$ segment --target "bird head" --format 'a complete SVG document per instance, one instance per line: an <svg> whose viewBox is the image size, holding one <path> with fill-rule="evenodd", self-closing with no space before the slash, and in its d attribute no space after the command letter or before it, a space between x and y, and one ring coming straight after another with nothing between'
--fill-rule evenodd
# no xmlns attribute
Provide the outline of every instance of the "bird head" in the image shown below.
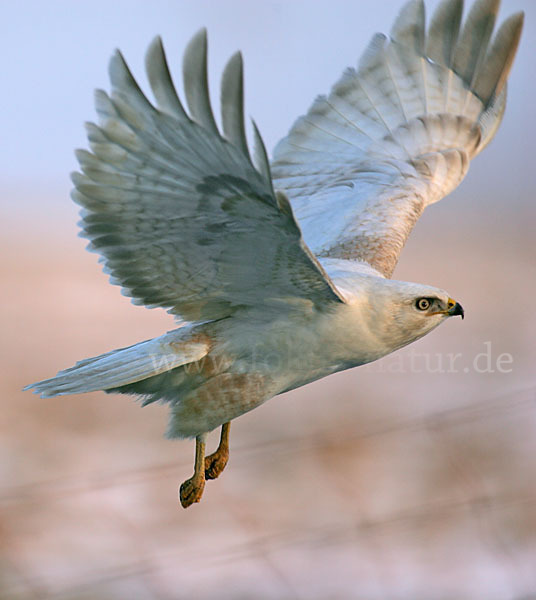
<svg viewBox="0 0 536 600"><path fill-rule="evenodd" d="M448 293L438 288L412 283L389 280L379 280L368 291L368 305L371 316L369 323L372 332L387 346L393 350L406 345L424 336L448 318L454 316L464 317L464 311L461 305L450 297Z"/></svg>

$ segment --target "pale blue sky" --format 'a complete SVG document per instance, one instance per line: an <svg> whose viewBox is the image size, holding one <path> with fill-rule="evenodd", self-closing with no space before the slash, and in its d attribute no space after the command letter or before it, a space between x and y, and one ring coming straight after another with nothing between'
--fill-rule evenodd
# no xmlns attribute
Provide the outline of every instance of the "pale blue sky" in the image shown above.
<svg viewBox="0 0 536 600"><path fill-rule="evenodd" d="M179 74L184 45L202 25L209 30L209 74L215 99L224 62L237 49L241 49L245 57L246 89L246 112L256 118L269 150L286 133L293 120L303 113L317 94L327 92L346 66L355 64L374 31L388 32L402 0L370 0L290 1L260 0L134 1L119 0L83 2L62 0L11 2L1 1L3 30L0 40L3 88L0 169L2 205L15 207L46 194L46 201L65 206L70 188L68 173L77 168L72 149L85 146L83 121L94 119L93 88L108 88L107 62L115 46L121 48L142 87L147 88L143 67L144 50L155 34L162 34L173 72ZM526 23L520 51L512 74L506 116L496 140L473 165L465 192L481 195L509 196L509 202L516 202L536 185L534 162L536 151L534 119L535 28L536 4L535 0L503 0L501 17L518 10L526 10ZM438 0L428 0L427 7L434 7ZM518 182L520 188L512 190L512 179Z"/></svg>

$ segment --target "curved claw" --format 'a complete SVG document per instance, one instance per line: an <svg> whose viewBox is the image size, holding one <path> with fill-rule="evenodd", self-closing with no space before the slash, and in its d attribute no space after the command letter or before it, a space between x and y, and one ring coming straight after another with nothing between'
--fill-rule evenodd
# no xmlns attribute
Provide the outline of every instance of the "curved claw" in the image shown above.
<svg viewBox="0 0 536 600"><path fill-rule="evenodd" d="M228 462L229 454L228 450L221 452L219 448L217 451L205 458L205 480L216 479L223 471Z"/></svg>
<svg viewBox="0 0 536 600"><path fill-rule="evenodd" d="M182 483L179 489L179 499L183 508L186 508L200 501L204 490L205 482L205 477L200 478L194 474L194 476Z"/></svg>
<svg viewBox="0 0 536 600"><path fill-rule="evenodd" d="M205 482L204 467L205 469L205 444L206 434L201 434L196 437L196 447L194 473L192 477L182 483L179 489L179 499L182 506L186 508L200 501L204 490Z"/></svg>

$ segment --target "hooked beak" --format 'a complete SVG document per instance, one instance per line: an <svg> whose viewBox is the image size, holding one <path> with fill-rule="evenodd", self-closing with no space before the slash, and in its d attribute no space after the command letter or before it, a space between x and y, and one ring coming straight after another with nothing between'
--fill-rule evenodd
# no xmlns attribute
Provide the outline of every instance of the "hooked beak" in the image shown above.
<svg viewBox="0 0 536 600"><path fill-rule="evenodd" d="M457 302L451 298L449 298L448 301L448 309L444 312L449 316L461 316L462 319L464 319L464 310L462 306Z"/></svg>

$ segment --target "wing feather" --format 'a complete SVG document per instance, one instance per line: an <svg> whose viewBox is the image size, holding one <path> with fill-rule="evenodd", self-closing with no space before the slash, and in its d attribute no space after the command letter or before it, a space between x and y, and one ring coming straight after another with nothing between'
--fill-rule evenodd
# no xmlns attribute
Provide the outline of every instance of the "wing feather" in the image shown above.
<svg viewBox="0 0 536 600"><path fill-rule="evenodd" d="M463 0L442 0L435 12L433 16L429 27L426 46L426 55L437 64L451 68L461 23L463 10Z"/></svg>
<svg viewBox="0 0 536 600"><path fill-rule="evenodd" d="M241 53L238 52L231 57L225 68L222 78L221 100L222 122L223 131L226 138L233 144L242 151L245 156L249 158L249 152L246 139L244 117L243 63Z"/></svg>
<svg viewBox="0 0 536 600"><path fill-rule="evenodd" d="M522 30L524 17L523 13L516 13L504 21L496 35L485 62L479 73L474 85L475 93L486 103L495 95L499 95L505 87L507 78L517 50Z"/></svg>
<svg viewBox="0 0 536 600"><path fill-rule="evenodd" d="M207 30L203 28L193 37L187 46L184 54L183 65L183 73L184 89L189 110L192 117L196 121L209 131L215 134L218 134L217 126L212 112L209 95L207 67Z"/></svg>
<svg viewBox="0 0 536 600"><path fill-rule="evenodd" d="M480 66L485 58L489 42L498 12L500 0L475 0L467 17L455 49L453 61L453 70L471 87Z"/></svg>
<svg viewBox="0 0 536 600"><path fill-rule="evenodd" d="M238 54L230 59L222 81L222 119L224 136L220 135L213 117L208 94L206 59L206 34L203 29L189 44L184 58L184 86L190 116L184 109L171 79L161 41L158 37L149 47L146 60L149 80L159 108L152 105L138 86L121 54L116 52L110 62L111 95L97 90L95 98L99 123L86 125L90 149L75 152L82 172L73 174L73 200L82 206L82 235L90 240L88 248L99 253L112 283L120 285L133 302L151 307L163 307L183 319L193 321L223 318L244 307L256 307L274 299L303 299L321 309L341 298L317 261L304 244L290 206L282 194L274 195L266 153L259 132L254 128L257 170L251 162L244 129L243 104L242 60Z"/></svg>
<svg viewBox="0 0 536 600"><path fill-rule="evenodd" d="M425 26L425 6L423 0L411 0L405 4L400 12L391 29L391 39L412 50L416 55L420 56L424 55L424 46L425 38L424 34Z"/></svg>
<svg viewBox="0 0 536 600"><path fill-rule="evenodd" d="M254 137L254 159L256 167L259 172L263 177L270 187L271 192L274 193L270 167L268 156L264 143L255 121L252 120L252 124Z"/></svg>
<svg viewBox="0 0 536 600"><path fill-rule="evenodd" d="M158 35L149 46L146 56L145 65L152 91L156 99L159 110L166 112L180 121L189 119L179 98L171 77L161 38Z"/></svg>
<svg viewBox="0 0 536 600"><path fill-rule="evenodd" d="M442 0L426 32L423 0L409 0L392 27L390 40L378 33L374 36L355 70L347 70L328 95L317 98L306 115L298 119L287 136L276 146L272 168L275 187L287 193L309 248L325 262L332 259L365 263L385 276L391 275L408 235L425 208L451 192L465 176L471 159L482 150L495 134L504 112L506 82L521 34L523 14L516 14L505 21L490 44L500 0L476 0L461 28L463 0Z"/></svg>

